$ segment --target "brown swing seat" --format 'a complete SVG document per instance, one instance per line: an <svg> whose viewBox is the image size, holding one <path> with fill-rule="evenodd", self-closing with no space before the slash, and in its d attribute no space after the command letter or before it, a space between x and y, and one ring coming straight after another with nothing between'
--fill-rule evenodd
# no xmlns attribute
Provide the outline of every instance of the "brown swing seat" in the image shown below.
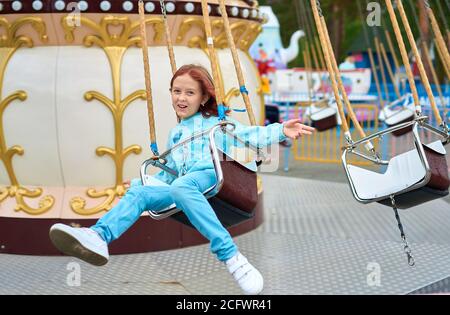
<svg viewBox="0 0 450 315"><path fill-rule="evenodd" d="M308 107L310 112L309 117L311 121L311 126L317 129L317 131L322 132L333 128L338 125L337 110L328 103L327 106L321 107L316 106L316 104L327 102L327 100L323 100L312 104Z"/></svg>
<svg viewBox="0 0 450 315"><path fill-rule="evenodd" d="M147 167L150 165L160 168L178 177L177 172L167 167L165 157L177 148L199 137L209 134L209 145L217 181L215 185L206 189L203 193L212 207L221 223L226 227L230 227L243 222L253 217L258 200L257 183L257 178L256 171L249 168L234 160L217 147L215 141L215 132L220 129L225 133L233 136L240 142L251 148L259 155L260 151L256 148L236 137L232 133L226 126L230 125L234 128L234 124L230 122L221 122L209 130L200 132L185 140L179 143L172 148L161 154L158 159L151 158L143 162L141 169L141 179L143 184L148 186L157 185L168 185L164 183L155 183L155 179L147 174ZM192 227L192 225L184 213L173 204L163 210L157 211L148 210L150 217L154 219L159 220L169 217L181 223Z"/></svg>

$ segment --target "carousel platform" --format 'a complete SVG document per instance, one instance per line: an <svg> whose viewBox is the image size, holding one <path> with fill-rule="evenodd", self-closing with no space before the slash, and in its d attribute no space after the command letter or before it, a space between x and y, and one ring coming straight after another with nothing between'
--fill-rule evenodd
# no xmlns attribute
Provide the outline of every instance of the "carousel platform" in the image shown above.
<svg viewBox="0 0 450 315"><path fill-rule="evenodd" d="M264 294L276 295L305 294L406 294L450 292L450 203L445 199L434 201L400 213L402 220L416 263L414 267L408 266L392 209L378 204L362 205L354 200L346 183L262 174L265 196L265 222L257 229L235 238L241 250L265 277ZM105 267L94 267L70 257L30 256L0 254L0 295L9 294L191 294L195 295L212 294L216 295L240 294L240 290L222 265L209 252L208 244L185 248L149 253L112 256L110 261ZM79 283L69 280L79 266Z"/></svg>

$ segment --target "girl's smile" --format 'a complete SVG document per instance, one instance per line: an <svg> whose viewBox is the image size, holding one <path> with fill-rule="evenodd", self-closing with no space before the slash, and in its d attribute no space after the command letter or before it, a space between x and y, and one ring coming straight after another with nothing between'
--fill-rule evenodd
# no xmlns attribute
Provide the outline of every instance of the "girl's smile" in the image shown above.
<svg viewBox="0 0 450 315"><path fill-rule="evenodd" d="M195 80L188 74L184 74L177 77L174 81L171 90L172 103L177 115L181 119L185 119L190 117L198 112L201 105L205 103L209 99L208 95L203 93L200 83Z"/></svg>

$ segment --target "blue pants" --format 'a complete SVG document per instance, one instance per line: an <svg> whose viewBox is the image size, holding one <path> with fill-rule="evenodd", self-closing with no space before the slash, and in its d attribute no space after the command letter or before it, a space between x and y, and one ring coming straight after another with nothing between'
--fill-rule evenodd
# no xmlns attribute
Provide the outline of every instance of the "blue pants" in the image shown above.
<svg viewBox="0 0 450 315"><path fill-rule="evenodd" d="M131 187L117 205L97 221L96 225L91 228L101 235L104 240L109 243L118 238L138 220L142 213L146 210L158 211L163 209L174 203L178 208L182 210L196 229L205 237L210 241L210 248L212 253L216 254L220 261L225 261L235 255L237 248L229 233L222 225L208 202L202 192L215 184L216 179L214 170L206 170L189 173L177 179L169 186L147 186L137 185Z"/></svg>

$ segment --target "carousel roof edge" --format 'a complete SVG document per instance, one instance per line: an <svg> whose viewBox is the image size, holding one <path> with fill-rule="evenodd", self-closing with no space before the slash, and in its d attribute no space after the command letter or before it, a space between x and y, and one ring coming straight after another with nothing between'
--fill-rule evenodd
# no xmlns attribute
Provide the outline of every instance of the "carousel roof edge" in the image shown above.
<svg viewBox="0 0 450 315"><path fill-rule="evenodd" d="M127 1L85 0L76 2L67 0L35 0L31 1L19 0L0 0L0 15L13 14L34 14L63 13L77 14L90 13L130 14L138 14L138 1ZM241 1L243 5L226 5L228 16L234 18L258 21L263 21L262 17L259 10L256 6L249 4L254 1ZM201 2L195 1L166 1L166 12L168 16L173 15L202 15ZM156 1L144 1L146 14L151 14L160 15L161 11L160 0ZM214 3L210 3L210 16L221 16L219 12L219 5Z"/></svg>

